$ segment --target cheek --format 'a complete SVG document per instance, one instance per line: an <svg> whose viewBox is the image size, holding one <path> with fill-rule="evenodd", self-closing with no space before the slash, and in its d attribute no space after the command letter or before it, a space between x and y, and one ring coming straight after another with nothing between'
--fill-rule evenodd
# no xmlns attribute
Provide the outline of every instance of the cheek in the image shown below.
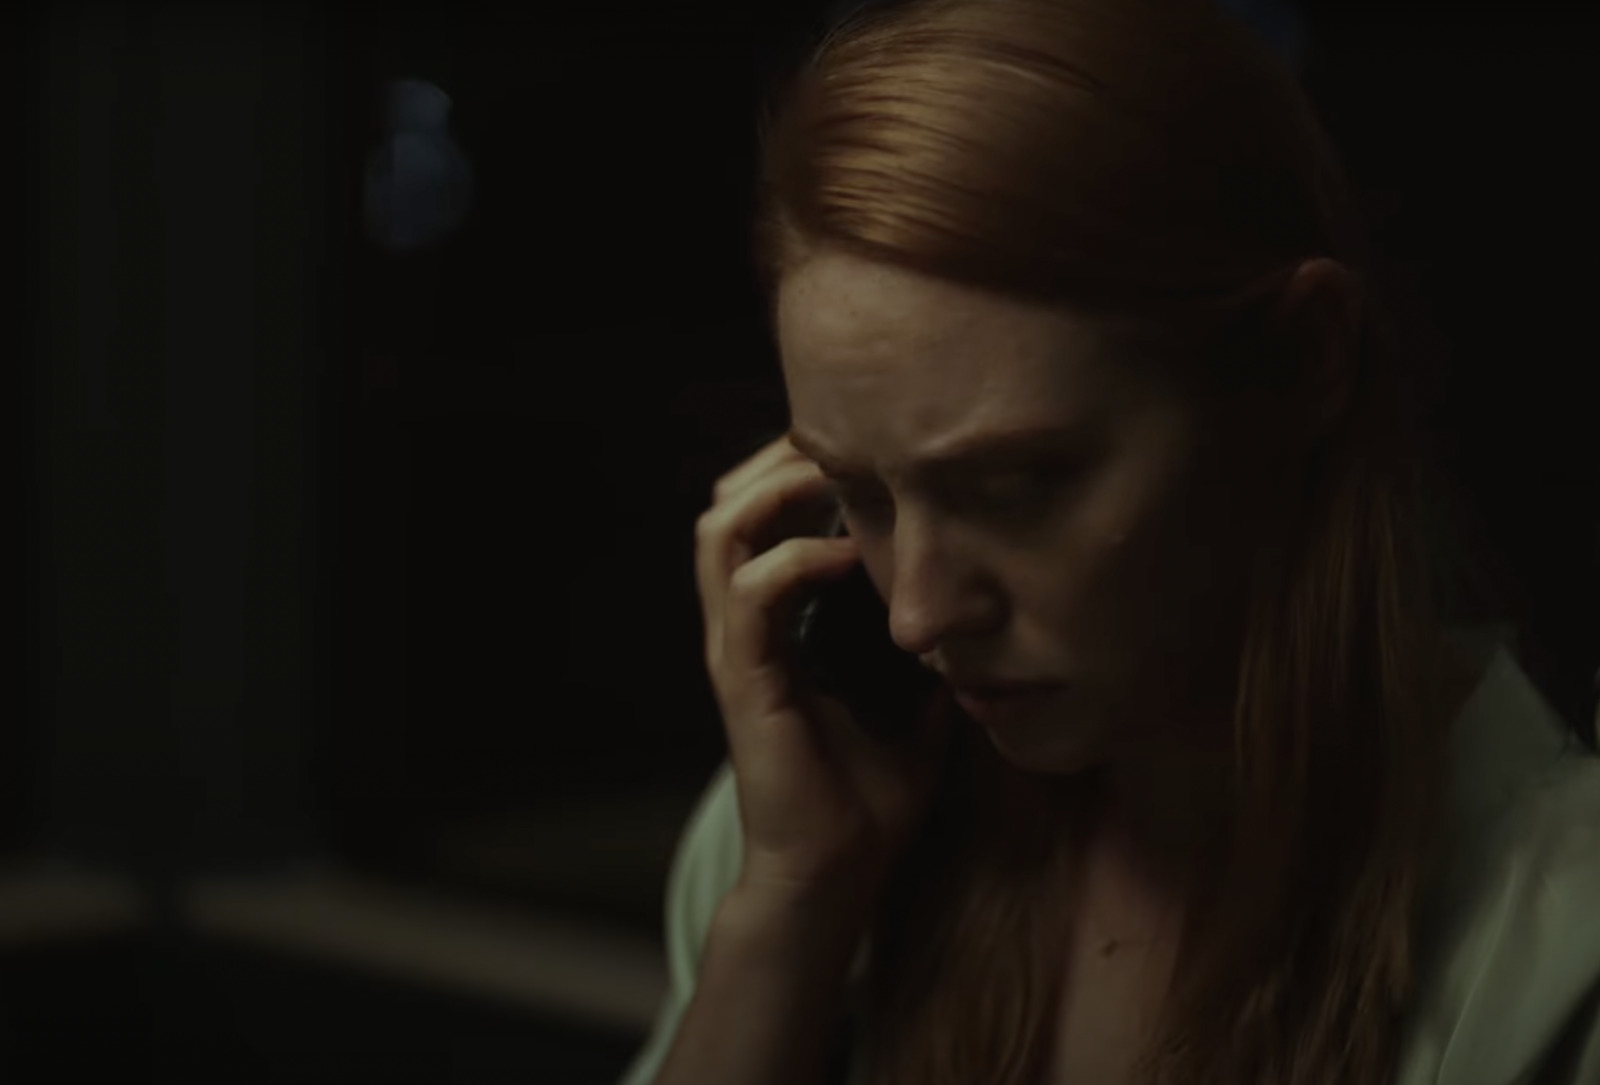
<svg viewBox="0 0 1600 1085"><path fill-rule="evenodd" d="M1220 502L1203 496L1209 491L1196 484L1184 499L1171 501L1147 524L1136 551L1127 552L1122 576L1128 593L1129 614L1137 613L1144 626L1138 639L1148 658L1144 665L1169 672L1209 666L1212 657L1231 643L1243 590L1243 541L1238 536L1237 521Z"/></svg>
<svg viewBox="0 0 1600 1085"><path fill-rule="evenodd" d="M1116 668L1113 661L1127 657L1147 635L1160 591L1149 583L1149 571L1160 566L1149 537L1132 524L1121 524L1109 530L1076 530L1053 549L1060 558L1047 564L1045 575L1025 589L1030 598L1048 602L1037 618L1048 627L1070 662L1098 672Z"/></svg>
<svg viewBox="0 0 1600 1085"><path fill-rule="evenodd" d="M1092 579L1085 585L1083 613L1096 627L1085 632L1103 639L1108 650L1124 655L1140 653L1150 641L1170 638L1177 613L1174 576L1178 553L1173 540L1156 522L1133 524L1109 538L1096 552L1088 571Z"/></svg>
<svg viewBox="0 0 1600 1085"><path fill-rule="evenodd" d="M1078 652L1106 661L1119 660L1116 670L1139 669L1138 657L1176 655L1208 635L1216 592L1228 546L1216 533L1216 522L1202 516L1203 504L1170 500L1125 503L1102 521L1103 526L1081 532L1070 547L1074 558L1064 566L1052 597L1059 601L1055 618Z"/></svg>

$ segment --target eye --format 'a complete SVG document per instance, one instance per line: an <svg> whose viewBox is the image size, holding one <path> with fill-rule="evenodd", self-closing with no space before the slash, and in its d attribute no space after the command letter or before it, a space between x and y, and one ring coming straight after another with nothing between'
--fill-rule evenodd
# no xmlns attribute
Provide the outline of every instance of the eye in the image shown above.
<svg viewBox="0 0 1600 1085"><path fill-rule="evenodd" d="M1043 515L1072 482L1076 471L1068 464L1055 464L1026 469L995 476L971 490L966 502L982 515L998 519L1022 521Z"/></svg>
<svg viewBox="0 0 1600 1085"><path fill-rule="evenodd" d="M992 503L1001 505L1025 503L1036 500L1043 496L1048 489L1046 481L1040 474L1019 474L999 479L986 488L986 498Z"/></svg>
<svg viewBox="0 0 1600 1085"><path fill-rule="evenodd" d="M941 487L941 503L947 508L969 516L997 522L1022 523L1041 518L1081 473L1079 464L1075 461L1038 464L961 480L949 480ZM873 527L893 519L893 500L882 487L858 481L834 479L830 485L835 501L850 518L863 526Z"/></svg>
<svg viewBox="0 0 1600 1085"><path fill-rule="evenodd" d="M1036 507L1054 494L1057 479L1053 476L1044 472L1021 472L995 478L975 491L974 501L983 508L1001 512L1012 511L1025 511Z"/></svg>

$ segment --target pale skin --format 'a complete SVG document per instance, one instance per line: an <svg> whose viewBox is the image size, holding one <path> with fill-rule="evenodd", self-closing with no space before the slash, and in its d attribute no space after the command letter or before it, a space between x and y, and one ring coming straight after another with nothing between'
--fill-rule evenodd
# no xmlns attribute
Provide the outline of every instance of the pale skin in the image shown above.
<svg viewBox="0 0 1600 1085"><path fill-rule="evenodd" d="M1300 458L1344 405L1342 358L1355 310L1349 277L1331 260L1307 261L1285 286L1282 312L1304 346L1307 378L1294 392L1201 402L1178 391L1140 343L1112 324L1071 310L1026 303L824 249L800 264L779 287L778 337L797 446L833 480L866 568L889 609L891 635L900 647L942 670L1071 683L1045 713L988 736L1006 763L1027 773L1098 778L1104 796L1082 874L1085 901L1072 935L1055 1047L1046 1081L1121 1081L1169 982L1170 942L1196 841L1217 823L1221 811L1220 771L1228 752L1226 677L1236 657L1246 577ZM1059 431L1027 458L982 470L934 471L919 467L929 458L981 439L1045 428ZM1125 939L1126 949L1106 957L1106 940Z"/></svg>

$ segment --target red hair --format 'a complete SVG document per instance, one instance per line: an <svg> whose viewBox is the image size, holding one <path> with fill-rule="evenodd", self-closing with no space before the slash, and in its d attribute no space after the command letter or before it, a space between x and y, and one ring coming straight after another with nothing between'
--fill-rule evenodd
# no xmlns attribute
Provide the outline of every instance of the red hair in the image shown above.
<svg viewBox="0 0 1600 1085"><path fill-rule="evenodd" d="M1202 0L921 0L855 19L833 31L788 83L766 121L756 257L768 295L820 245L1022 298L1185 325L1185 315L1244 315L1221 325L1241 334L1197 341L1184 379L1212 390L1292 378L1293 356L1262 336L1252 301L1308 257L1332 257L1361 278L1367 266L1358 218L1336 159L1297 84L1260 42ZM1144 1081L1187 1085L1376 1084L1390 1079L1412 980L1412 928L1439 781L1444 705L1437 652L1437 611L1423 521L1423 475L1405 408L1402 356L1386 349L1368 297L1348 410L1308 467L1280 547L1264 552L1247 610L1235 697L1234 809L1220 863L1190 918L1158 1032L1141 1062ZM876 937L869 1024L874 1085L1035 1084L1048 1054L1070 892L1059 872L1060 821L976 745L953 760L952 779L901 869Z"/></svg>

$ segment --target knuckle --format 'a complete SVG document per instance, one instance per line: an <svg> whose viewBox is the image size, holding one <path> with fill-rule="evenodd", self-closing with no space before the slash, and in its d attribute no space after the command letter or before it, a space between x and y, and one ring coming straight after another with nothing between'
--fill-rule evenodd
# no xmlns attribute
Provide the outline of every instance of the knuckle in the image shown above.
<svg viewBox="0 0 1600 1085"><path fill-rule="evenodd" d="M696 519L694 528L695 538L701 542L706 542L715 537L719 529L721 518L716 507L712 507L702 512Z"/></svg>
<svg viewBox="0 0 1600 1085"><path fill-rule="evenodd" d="M759 583L759 569L752 563L747 563L734 570L728 581L729 597L743 603L748 602Z"/></svg>

